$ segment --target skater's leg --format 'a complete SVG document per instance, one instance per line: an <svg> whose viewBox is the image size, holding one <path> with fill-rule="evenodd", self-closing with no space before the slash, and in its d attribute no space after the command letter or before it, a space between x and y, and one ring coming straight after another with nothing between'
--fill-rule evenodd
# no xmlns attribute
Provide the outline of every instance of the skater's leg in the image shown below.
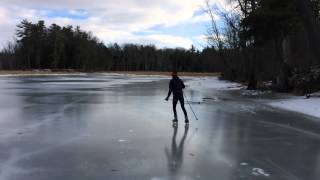
<svg viewBox="0 0 320 180"><path fill-rule="evenodd" d="M177 99L173 99L172 104L173 102L173 110L174 116L174 120L177 120L177 114L176 107L178 100Z"/></svg>
<svg viewBox="0 0 320 180"><path fill-rule="evenodd" d="M182 97L178 100L180 100L180 104L186 118L188 117L187 114L187 112L184 105L184 98Z"/></svg>

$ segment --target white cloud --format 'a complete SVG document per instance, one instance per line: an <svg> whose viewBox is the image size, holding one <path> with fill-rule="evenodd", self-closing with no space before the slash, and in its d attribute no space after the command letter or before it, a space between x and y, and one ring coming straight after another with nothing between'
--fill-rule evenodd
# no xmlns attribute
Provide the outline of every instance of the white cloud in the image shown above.
<svg viewBox="0 0 320 180"><path fill-rule="evenodd" d="M75 10L71 10L68 12L72 15L80 16L84 16L88 15L88 12L87 11Z"/></svg>
<svg viewBox="0 0 320 180"><path fill-rule="evenodd" d="M200 35L192 37L193 45L194 45L200 50L201 50L206 47L208 46L207 36L205 35Z"/></svg>
<svg viewBox="0 0 320 180"><path fill-rule="evenodd" d="M208 14L205 13L205 14L198 15L193 17L189 20L189 23L206 22L210 21L210 16L209 18ZM217 16L215 16L216 21L218 19L220 18Z"/></svg>
<svg viewBox="0 0 320 180"><path fill-rule="evenodd" d="M15 31L15 22L12 21L13 17L12 17L10 12L9 10L2 7L0 7L0 28L1 32L0 39L0 49L5 46L8 42L13 40L13 38Z"/></svg>
<svg viewBox="0 0 320 180"><path fill-rule="evenodd" d="M28 19L34 22L41 20L45 20L47 25L54 23L61 25L80 25L82 29L90 31L95 35L106 43L113 42L140 42L145 44L149 44L153 43L161 47L165 46L172 47L176 46L183 47L190 47L192 41L192 37L188 38L183 38L178 36L166 35L157 33L149 35L134 35L138 32L147 31L154 26L159 25L166 27L175 26L187 22L193 23L198 22L204 22L209 19L205 14L194 16L195 12L199 11L204 2L201 0L52 0L1 0L0 5L0 28L1 32L6 32L4 36L3 33L0 38L0 43L13 38L15 26L23 19ZM89 16L87 19L74 19L66 17L48 17L48 10L52 11L57 10L66 10L71 15ZM214 0L217 1L225 1L223 0Z"/></svg>
<svg viewBox="0 0 320 180"><path fill-rule="evenodd" d="M7 15L7 11L5 9L1 8L0 9L0 24L2 24L6 22L8 20Z"/></svg>

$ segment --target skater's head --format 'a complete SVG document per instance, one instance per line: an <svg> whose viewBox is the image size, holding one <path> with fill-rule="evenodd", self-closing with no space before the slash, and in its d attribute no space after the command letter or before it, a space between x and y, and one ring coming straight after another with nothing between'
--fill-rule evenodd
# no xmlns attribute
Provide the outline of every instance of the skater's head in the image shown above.
<svg viewBox="0 0 320 180"><path fill-rule="evenodd" d="M177 71L173 71L171 75L172 75L173 78L178 77L178 75Z"/></svg>

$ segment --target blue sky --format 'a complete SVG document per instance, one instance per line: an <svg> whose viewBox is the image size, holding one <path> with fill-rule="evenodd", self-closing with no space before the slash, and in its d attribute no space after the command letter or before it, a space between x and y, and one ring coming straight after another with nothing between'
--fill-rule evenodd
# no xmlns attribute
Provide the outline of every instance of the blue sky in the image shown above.
<svg viewBox="0 0 320 180"><path fill-rule="evenodd" d="M46 13L47 18L66 18L78 20L85 20L89 18L90 16L90 15L86 10L80 9L76 10L60 9L56 9L50 10L52 9L48 9L47 8Z"/></svg>
<svg viewBox="0 0 320 180"><path fill-rule="evenodd" d="M203 38L206 32L206 28L208 24L207 22L196 22L194 23L183 23L168 27L161 25L157 25L148 29L144 31L142 31L134 32L135 35L139 35L141 36L145 35L158 34L162 34L186 38L191 40L193 45L200 49L204 46L206 46L206 43Z"/></svg>
<svg viewBox="0 0 320 180"><path fill-rule="evenodd" d="M90 31L106 44L118 42L120 44L127 43L154 44L160 48L168 47L172 48L177 47L190 48L192 44L201 50L206 44L204 36L206 32L206 27L209 23L209 19L202 9L205 1L199 0L109 0L79 0L75 1L67 0L27 0L0 0L0 29L2 33L0 36L0 46L13 39L16 25L23 19L27 19L33 22L40 20L44 20L48 26L53 23L61 25L71 25L75 26L79 25L83 30ZM212 3L218 3L224 0L212 0Z"/></svg>

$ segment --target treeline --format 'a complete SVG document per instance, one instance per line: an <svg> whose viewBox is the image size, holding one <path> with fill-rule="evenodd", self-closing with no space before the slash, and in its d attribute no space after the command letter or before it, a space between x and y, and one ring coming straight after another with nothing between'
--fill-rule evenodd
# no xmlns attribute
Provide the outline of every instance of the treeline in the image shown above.
<svg viewBox="0 0 320 180"><path fill-rule="evenodd" d="M304 93L320 89L320 69L320 0L232 0L236 5L234 11L226 11L211 5L209 0L208 0L206 9L212 20L211 26L208 30L210 43L220 52L220 58L224 63L223 74L223 78L236 81L248 82L248 89L255 89L261 85L263 81L273 81L273 88L279 91L289 91L296 90ZM223 22L225 28L219 28L219 24L214 17L214 14L218 14Z"/></svg>
<svg viewBox="0 0 320 180"><path fill-rule="evenodd" d="M152 45L145 45L127 44L120 46L117 44L107 46L90 33L82 30L78 27L67 26L63 27L53 24L46 28L44 20L34 23L24 20L17 26L17 41L10 43L4 48L0 54L0 69L7 69L74 69L82 71L169 71L173 70L182 71L193 71L202 72L221 71L222 66L220 62L213 57L218 56L218 52L212 48L208 48L201 52L197 51L193 46L188 50L180 48L172 49L158 49Z"/></svg>

